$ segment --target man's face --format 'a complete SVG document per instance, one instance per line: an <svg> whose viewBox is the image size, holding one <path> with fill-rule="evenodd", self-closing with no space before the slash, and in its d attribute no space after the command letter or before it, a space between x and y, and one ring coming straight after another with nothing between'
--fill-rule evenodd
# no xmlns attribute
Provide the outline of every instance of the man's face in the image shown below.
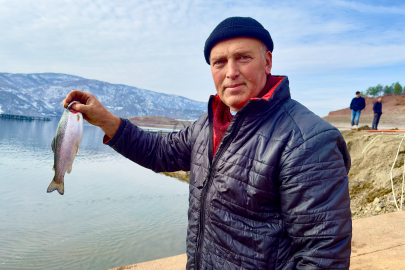
<svg viewBox="0 0 405 270"><path fill-rule="evenodd" d="M234 38L225 40L218 43L213 47L210 53L210 63L212 75L217 92L222 101L234 111L238 111L252 98L257 97L265 85L267 78L271 71L272 63L272 56L270 51L266 52L263 60L260 47L262 43L258 40L252 38L243 37L239 38Z"/></svg>
<svg viewBox="0 0 405 270"><path fill-rule="evenodd" d="M380 96L378 99L379 104L380 103L382 102L382 98Z"/></svg>
<svg viewBox="0 0 405 270"><path fill-rule="evenodd" d="M356 94L356 97L359 98L360 96L360 94Z"/></svg>

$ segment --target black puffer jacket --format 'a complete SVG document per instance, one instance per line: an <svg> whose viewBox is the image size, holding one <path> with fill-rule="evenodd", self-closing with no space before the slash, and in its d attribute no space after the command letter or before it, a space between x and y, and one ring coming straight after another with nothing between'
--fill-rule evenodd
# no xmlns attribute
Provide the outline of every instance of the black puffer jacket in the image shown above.
<svg viewBox="0 0 405 270"><path fill-rule="evenodd" d="M373 106L373 110L375 114L382 114L382 103L381 103L377 101L376 101Z"/></svg>
<svg viewBox="0 0 405 270"><path fill-rule="evenodd" d="M360 111L364 109L366 105L365 100L364 98L360 96L359 98L356 97L352 99L350 106L350 109L356 111Z"/></svg>
<svg viewBox="0 0 405 270"><path fill-rule="evenodd" d="M183 170L190 170L189 223L187 235L187 269L349 269L352 226L347 176L350 166L350 157L344 140L339 131L290 97L288 80L286 76L269 99L251 99L233 118L215 156L212 161L212 99L209 105L209 112L203 115L191 126L177 133L171 133L164 137L142 131L127 120L123 120L116 134L108 143L119 153L141 165L157 172Z"/></svg>

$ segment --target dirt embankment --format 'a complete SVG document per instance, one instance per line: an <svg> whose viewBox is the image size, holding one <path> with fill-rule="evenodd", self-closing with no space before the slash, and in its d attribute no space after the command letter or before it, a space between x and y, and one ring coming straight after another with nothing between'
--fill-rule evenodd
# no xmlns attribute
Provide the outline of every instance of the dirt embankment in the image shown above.
<svg viewBox="0 0 405 270"><path fill-rule="evenodd" d="M178 171L174 172L163 172L161 173L167 176L175 178L181 181L189 183L190 181L190 172L188 171Z"/></svg>
<svg viewBox="0 0 405 270"><path fill-rule="evenodd" d="M403 134L380 134L352 131L342 131L350 153L352 161L351 169L349 173L349 190L351 198L351 206L353 218L358 218L371 216L396 211L395 200L400 208L401 203L401 198L405 156L405 140L401 145L392 173L395 193L395 199L392 191L391 180L391 169L395 160ZM368 149L364 150L368 145Z"/></svg>
<svg viewBox="0 0 405 270"><path fill-rule="evenodd" d="M151 127L169 129L173 129L176 125L176 129L181 129L185 127L189 126L195 121L181 120L166 117L150 116L140 116L138 117L129 117L128 120L129 120L134 124L138 126L147 127Z"/></svg>
<svg viewBox="0 0 405 270"><path fill-rule="evenodd" d="M394 96L383 96L382 109L383 113L381 117L379 125L379 129L389 129L394 128L405 129L405 96ZM349 107L343 109L335 111L331 111L328 116L322 118L334 125L340 129L350 129L351 111ZM377 100L377 98L371 98L365 97L366 105L365 109L362 111L359 124L362 125L367 125L371 126L374 117L372 107L373 109L373 105Z"/></svg>
<svg viewBox="0 0 405 270"><path fill-rule="evenodd" d="M395 199L392 191L391 182L391 168L394 162L403 134L378 134L359 131L342 131L350 153L352 161L352 165L349 174L349 189L351 200L351 207L353 219L372 216L396 211L395 200L399 208L401 204L401 198L405 156L405 138L400 148L398 156L393 169L393 181L395 193ZM164 173L165 175L177 178L185 182L189 182L189 172L175 172L173 173ZM364 151L367 146L369 147ZM374 141L370 144L373 139Z"/></svg>

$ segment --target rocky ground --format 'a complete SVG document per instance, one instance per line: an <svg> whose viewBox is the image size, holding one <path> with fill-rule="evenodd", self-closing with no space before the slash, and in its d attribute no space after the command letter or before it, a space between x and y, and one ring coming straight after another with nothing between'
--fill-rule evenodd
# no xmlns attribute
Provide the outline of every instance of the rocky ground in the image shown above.
<svg viewBox="0 0 405 270"><path fill-rule="evenodd" d="M391 134L384 133L384 134L369 133L362 131L342 131L350 153L352 161L352 166L349 175L349 189L351 200L351 206L353 218L360 218L396 211L396 203L400 208L401 202L402 186L404 174L405 148L405 141L399 146L402 140L404 135L399 133ZM393 166L392 172L395 197L392 190L391 179L391 170ZM399 147L399 153L395 162L395 160Z"/></svg>

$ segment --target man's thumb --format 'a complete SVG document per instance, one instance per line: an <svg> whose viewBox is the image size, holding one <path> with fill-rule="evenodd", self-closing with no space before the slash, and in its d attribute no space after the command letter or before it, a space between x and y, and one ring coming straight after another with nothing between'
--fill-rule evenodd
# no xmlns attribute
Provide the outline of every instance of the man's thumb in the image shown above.
<svg viewBox="0 0 405 270"><path fill-rule="evenodd" d="M71 108L74 110L79 112L85 114L88 112L88 106L80 103L75 103L73 104L72 104Z"/></svg>

